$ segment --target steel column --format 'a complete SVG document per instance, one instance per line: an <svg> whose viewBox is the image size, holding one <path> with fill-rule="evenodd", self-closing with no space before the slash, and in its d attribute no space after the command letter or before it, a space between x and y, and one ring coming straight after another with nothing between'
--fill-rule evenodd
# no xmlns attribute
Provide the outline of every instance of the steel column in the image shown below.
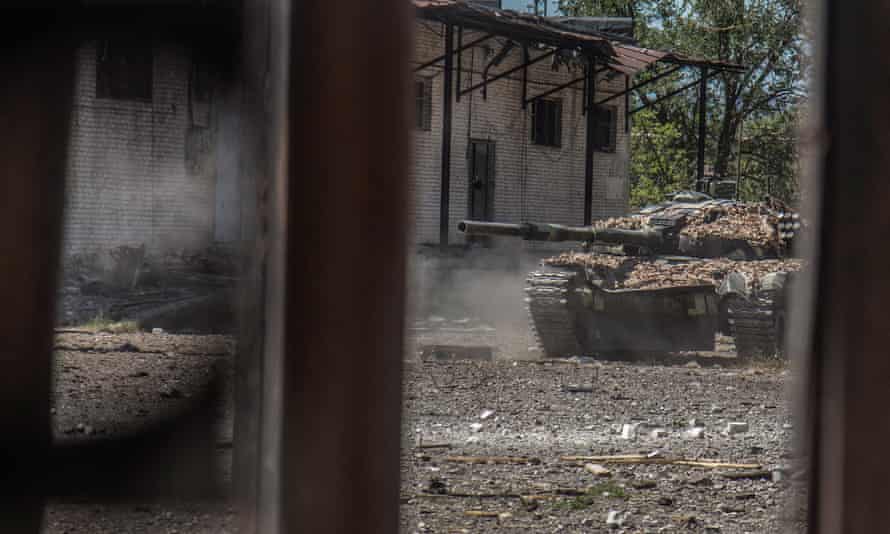
<svg viewBox="0 0 890 534"><path fill-rule="evenodd" d="M449 242L450 180L452 135L453 105L453 26L449 24L446 28L445 37L445 64L443 80L442 131L441 164L440 195L439 244L443 249L447 247Z"/></svg>
<svg viewBox="0 0 890 534"><path fill-rule="evenodd" d="M459 89L461 88L462 68L462 53L461 51L463 43L463 26L458 27L458 46L456 52L457 58L456 81L456 86L458 90L455 96L455 101L460 102L461 96Z"/></svg>
<svg viewBox="0 0 890 534"><path fill-rule="evenodd" d="M590 225L592 221L593 185L594 177L595 132L597 127L596 98L596 60L593 56L588 58L586 82L587 89L586 96L586 105L587 109L586 118L585 170L584 216L584 225Z"/></svg>
<svg viewBox="0 0 890 534"><path fill-rule="evenodd" d="M697 172L696 191L705 191L704 175L705 165L706 120L707 104L707 91L708 69L705 67L701 67L701 72L699 86L698 109L698 127L697 150Z"/></svg>

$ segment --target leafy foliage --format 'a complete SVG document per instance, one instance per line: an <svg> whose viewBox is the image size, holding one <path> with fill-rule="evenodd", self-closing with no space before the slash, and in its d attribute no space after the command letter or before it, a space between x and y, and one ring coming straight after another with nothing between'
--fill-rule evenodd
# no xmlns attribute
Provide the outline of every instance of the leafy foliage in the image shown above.
<svg viewBox="0 0 890 534"><path fill-rule="evenodd" d="M706 161L716 176L734 178L741 166L744 198L758 198L767 191L786 200L793 200L797 191L794 131L798 112L805 97L805 83L807 68L805 29L802 25L802 0L561 0L560 5L564 13L571 15L606 16L629 16L634 18L636 36L642 46L674 50L690 55L743 65L749 68L744 74L720 73L709 79L707 120ZM684 173L687 181L692 178L697 151L697 90L692 89L654 106L652 116L634 115L634 128L647 131L645 136L634 136L632 169L635 190L631 197L638 201L667 191L662 184L676 182L678 173ZM651 103L672 89L695 80L700 73L688 68L652 84L635 98L635 105ZM646 153L645 146L669 146L683 153L683 157L670 153L678 168L671 170L646 168L654 156ZM653 122L674 127L660 130L654 127ZM648 74L640 74L638 81L643 81ZM657 179L654 172L667 173Z"/></svg>

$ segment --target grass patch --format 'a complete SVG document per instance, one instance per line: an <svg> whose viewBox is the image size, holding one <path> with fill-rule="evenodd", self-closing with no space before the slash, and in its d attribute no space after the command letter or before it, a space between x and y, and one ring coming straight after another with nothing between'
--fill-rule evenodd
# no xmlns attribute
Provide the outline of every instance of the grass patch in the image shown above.
<svg viewBox="0 0 890 534"><path fill-rule="evenodd" d="M558 501L554 504L554 508L566 510L582 510L587 508L600 499L614 499L627 500L629 497L625 489L617 484L612 482L604 482L595 485L588 488L585 494L573 498Z"/></svg>
<svg viewBox="0 0 890 534"><path fill-rule="evenodd" d="M113 334L134 333L140 331L140 325L138 321L115 321L102 317L96 317L83 325L83 328L95 332L109 333Z"/></svg>

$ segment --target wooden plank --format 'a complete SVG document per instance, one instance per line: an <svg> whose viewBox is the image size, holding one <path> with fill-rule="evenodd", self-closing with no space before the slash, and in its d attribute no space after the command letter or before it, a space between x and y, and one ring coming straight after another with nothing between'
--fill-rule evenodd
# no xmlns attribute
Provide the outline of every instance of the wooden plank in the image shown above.
<svg viewBox="0 0 890 534"><path fill-rule="evenodd" d="M345 0L340 1L310 0L292 3L286 159L286 206L280 214L287 234L279 236L286 248L285 284L276 288L284 295L282 327L265 341L281 344L281 456L262 458L271 465L279 462L280 494L262 496L280 500L280 528L268 532L356 533L391 533L399 530L399 475L401 390L408 193L407 182L410 147L409 55L411 50L411 5L401 0Z"/></svg>

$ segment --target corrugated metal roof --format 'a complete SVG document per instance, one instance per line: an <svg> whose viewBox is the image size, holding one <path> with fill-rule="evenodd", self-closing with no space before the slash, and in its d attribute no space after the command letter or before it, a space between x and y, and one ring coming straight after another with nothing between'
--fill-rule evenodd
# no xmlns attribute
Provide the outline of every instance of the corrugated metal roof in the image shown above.
<svg viewBox="0 0 890 534"><path fill-rule="evenodd" d="M507 10L490 8L471 4L458 0L411 0L421 18L454 24L467 28L512 38L521 41L540 43L565 49L581 49L609 56L613 55L610 41L606 37L572 30L544 17Z"/></svg>
<svg viewBox="0 0 890 534"><path fill-rule="evenodd" d="M659 61L734 71L746 70L742 66L724 62L696 58L673 52L648 49L614 41L604 34L591 30L576 31L556 20L530 14L470 4L462 0L411 0L421 18L452 24L513 39L522 42L539 43L563 49L573 49L595 54L597 59L614 70L624 74L633 75Z"/></svg>

